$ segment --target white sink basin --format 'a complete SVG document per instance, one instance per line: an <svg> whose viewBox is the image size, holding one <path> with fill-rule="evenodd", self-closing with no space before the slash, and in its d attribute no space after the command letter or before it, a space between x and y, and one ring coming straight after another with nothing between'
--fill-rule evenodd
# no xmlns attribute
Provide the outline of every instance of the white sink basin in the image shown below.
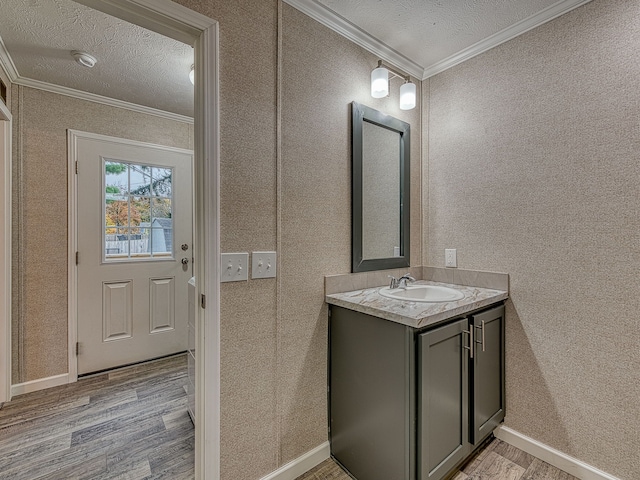
<svg viewBox="0 0 640 480"><path fill-rule="evenodd" d="M443 286L429 285L410 285L405 288L392 289L388 287L384 287L379 290L380 295L389 298L400 300L416 302L447 302L459 300L465 297L463 293L455 289Z"/></svg>

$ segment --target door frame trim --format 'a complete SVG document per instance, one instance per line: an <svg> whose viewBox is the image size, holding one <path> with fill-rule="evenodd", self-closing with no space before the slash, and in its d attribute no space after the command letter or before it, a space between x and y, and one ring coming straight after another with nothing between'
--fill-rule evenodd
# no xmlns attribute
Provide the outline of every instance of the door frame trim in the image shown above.
<svg viewBox="0 0 640 480"><path fill-rule="evenodd" d="M196 315L196 398L195 453L195 478L206 480L220 480L220 281L219 267L220 249L220 129L219 84L219 25L217 21L188 8L168 0L76 0L77 2L170 37L193 45L195 70L194 155L195 194L194 207L195 236L194 241L194 273L198 283L196 287L198 298L206 297L206 309L201 302Z"/></svg>
<svg viewBox="0 0 640 480"><path fill-rule="evenodd" d="M188 155L192 156L192 172L195 161L194 151L186 149L173 147L82 131L67 128L67 152L68 162L67 169L68 175L67 179L68 189L68 251L67 255L68 263L68 383L76 382L78 377L78 358L75 352L75 346L78 339L77 333L78 325L78 304L77 287L78 266L75 262L75 256L78 251L78 189L76 163L78 159L78 141L84 139L100 141L120 145L147 148ZM195 179L192 173L192 186Z"/></svg>
<svg viewBox="0 0 640 480"><path fill-rule="evenodd" d="M0 144L2 160L2 168L3 178L0 184L0 201L2 205L2 216L0 221L3 231L0 241L0 293L1 297L0 302L0 342L3 353L0 357L0 404L11 399L11 376L12 372L11 363L12 359L11 340L11 313L12 295L11 291L12 281L11 273L12 267L11 249L12 245L12 150L12 115L4 102L0 98Z"/></svg>

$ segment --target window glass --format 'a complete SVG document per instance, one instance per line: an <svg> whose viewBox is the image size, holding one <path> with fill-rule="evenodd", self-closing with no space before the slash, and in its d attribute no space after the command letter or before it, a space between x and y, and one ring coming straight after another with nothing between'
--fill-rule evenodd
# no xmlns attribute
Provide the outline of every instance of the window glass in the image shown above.
<svg viewBox="0 0 640 480"><path fill-rule="evenodd" d="M160 259L172 256L173 248L172 189L173 169L107 159L103 159L103 180L105 185L103 206L104 232L103 257L105 261L120 261L134 259Z"/></svg>

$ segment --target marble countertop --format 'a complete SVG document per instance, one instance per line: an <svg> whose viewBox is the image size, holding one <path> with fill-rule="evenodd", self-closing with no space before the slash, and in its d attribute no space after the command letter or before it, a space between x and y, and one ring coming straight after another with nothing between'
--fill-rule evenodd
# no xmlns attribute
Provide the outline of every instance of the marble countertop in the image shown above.
<svg viewBox="0 0 640 480"><path fill-rule="evenodd" d="M379 294L380 287L326 295L327 303L403 324L415 328L423 328L493 304L509 297L507 291L429 281L417 281L413 285L436 285L450 287L460 291L465 295L462 299L450 302L442 302L432 303L397 300L384 297Z"/></svg>

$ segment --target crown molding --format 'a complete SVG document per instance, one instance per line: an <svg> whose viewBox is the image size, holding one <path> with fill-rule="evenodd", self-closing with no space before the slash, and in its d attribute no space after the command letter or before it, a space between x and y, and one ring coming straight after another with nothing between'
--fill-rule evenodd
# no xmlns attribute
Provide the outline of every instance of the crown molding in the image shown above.
<svg viewBox="0 0 640 480"><path fill-rule="evenodd" d="M52 84L28 78L19 77L12 83L19 85L50 92L92 102L142 113L184 123L193 124L194 118L149 107L91 93L82 91L67 87Z"/></svg>
<svg viewBox="0 0 640 480"><path fill-rule="evenodd" d="M423 80L442 72L471 58L487 51L520 35L568 12L591 1L592 0L561 0L545 9L502 30L451 56L424 69Z"/></svg>
<svg viewBox="0 0 640 480"><path fill-rule="evenodd" d="M413 77L421 79L423 76L423 67L409 59L395 50L314 0L283 0L288 4L370 52L374 54L384 61L389 63L402 70Z"/></svg>
<svg viewBox="0 0 640 480"><path fill-rule="evenodd" d="M9 54L3 41L0 36L0 65L7 76L12 83L19 77L17 70L13 61Z"/></svg>
<svg viewBox="0 0 640 480"><path fill-rule="evenodd" d="M512 25L441 61L435 63L424 68L401 54L395 50L316 1L312 0L283 0L290 5L372 53L412 75L423 80L431 77L501 44L591 1L592 0L561 0L533 15Z"/></svg>

